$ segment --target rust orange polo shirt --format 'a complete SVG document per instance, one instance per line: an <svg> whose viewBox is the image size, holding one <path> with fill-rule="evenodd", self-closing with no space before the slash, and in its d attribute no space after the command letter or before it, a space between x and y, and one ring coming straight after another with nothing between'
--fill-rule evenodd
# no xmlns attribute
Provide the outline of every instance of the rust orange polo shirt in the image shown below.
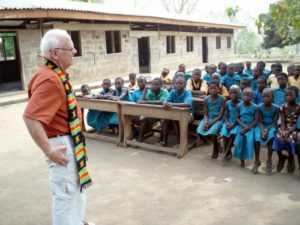
<svg viewBox="0 0 300 225"><path fill-rule="evenodd" d="M49 69L46 65L42 65L34 76L30 82L28 86L28 93L29 101L24 113L24 116L28 118L40 121L43 125L48 137L52 137L58 135L62 135L71 133L67 119L68 118L67 103L67 99L65 90L62 82L57 74L53 70ZM82 123L82 116L81 112L76 100L77 110L78 115L81 125Z"/></svg>

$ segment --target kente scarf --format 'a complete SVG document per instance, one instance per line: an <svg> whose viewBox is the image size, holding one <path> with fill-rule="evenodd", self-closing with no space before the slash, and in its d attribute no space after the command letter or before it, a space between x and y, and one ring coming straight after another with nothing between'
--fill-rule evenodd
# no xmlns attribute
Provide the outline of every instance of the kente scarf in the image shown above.
<svg viewBox="0 0 300 225"><path fill-rule="evenodd" d="M72 88L68 81L67 76L60 68L50 61L46 59L45 65L56 73L57 73L63 84L66 94L67 98L68 120L69 125L71 133L72 140L74 145L74 152L78 171L79 177L80 187L80 191L88 187L93 183L89 175L88 171L86 167L86 159L85 139L81 130L81 125L78 118L76 100L75 102L75 97L72 91Z"/></svg>

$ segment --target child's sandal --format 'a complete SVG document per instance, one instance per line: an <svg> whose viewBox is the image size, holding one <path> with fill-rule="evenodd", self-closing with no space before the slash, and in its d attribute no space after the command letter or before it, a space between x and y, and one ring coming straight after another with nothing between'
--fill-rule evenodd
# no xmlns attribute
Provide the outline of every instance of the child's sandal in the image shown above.
<svg viewBox="0 0 300 225"><path fill-rule="evenodd" d="M266 174L270 175L272 172L272 163L270 162L268 162L267 161L265 170Z"/></svg>
<svg viewBox="0 0 300 225"><path fill-rule="evenodd" d="M258 172L258 168L261 164L261 162L259 161L257 162L255 162L253 168L252 167L252 172L253 174L257 174Z"/></svg>
<svg viewBox="0 0 300 225"><path fill-rule="evenodd" d="M278 160L277 169L278 172L281 172L284 167L285 162L287 158L286 156L282 156L282 158Z"/></svg>

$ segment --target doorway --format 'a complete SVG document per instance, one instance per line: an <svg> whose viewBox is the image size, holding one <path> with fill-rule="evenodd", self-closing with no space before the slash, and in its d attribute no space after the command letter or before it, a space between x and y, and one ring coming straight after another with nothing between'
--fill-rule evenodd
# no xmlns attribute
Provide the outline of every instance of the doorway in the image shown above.
<svg viewBox="0 0 300 225"><path fill-rule="evenodd" d="M208 63L208 50L207 37L202 37L202 59L203 63Z"/></svg>
<svg viewBox="0 0 300 225"><path fill-rule="evenodd" d="M17 91L22 89L20 66L19 56L18 52L16 32L0 32L0 92L13 91Z"/></svg>
<svg viewBox="0 0 300 225"><path fill-rule="evenodd" d="M138 38L138 45L139 63L139 73L150 73L150 58L149 41L149 37L141 37L143 38Z"/></svg>

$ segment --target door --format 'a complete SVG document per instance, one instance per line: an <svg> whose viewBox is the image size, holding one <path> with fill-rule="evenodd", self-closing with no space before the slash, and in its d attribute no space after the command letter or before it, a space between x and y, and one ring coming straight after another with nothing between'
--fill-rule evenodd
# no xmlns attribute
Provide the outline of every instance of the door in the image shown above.
<svg viewBox="0 0 300 225"><path fill-rule="evenodd" d="M202 37L202 55L203 63L208 63L208 50L207 37Z"/></svg>
<svg viewBox="0 0 300 225"><path fill-rule="evenodd" d="M142 73L150 73L150 58L149 41L149 37L141 37L143 38L138 38L138 45L139 63L139 72Z"/></svg>
<svg viewBox="0 0 300 225"><path fill-rule="evenodd" d="M20 66L18 54L16 34L15 32L0 32L0 91L7 91L18 90L22 89L21 81Z"/></svg>

